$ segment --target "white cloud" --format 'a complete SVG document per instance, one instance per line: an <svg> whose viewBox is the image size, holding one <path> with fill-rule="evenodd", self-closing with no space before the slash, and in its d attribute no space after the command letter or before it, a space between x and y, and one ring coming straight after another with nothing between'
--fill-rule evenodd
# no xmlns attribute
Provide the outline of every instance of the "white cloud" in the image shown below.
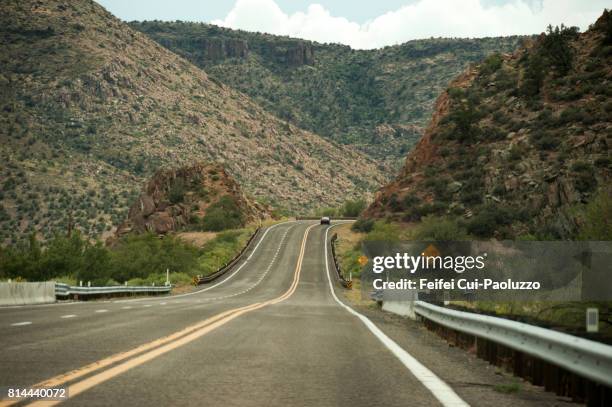
<svg viewBox="0 0 612 407"><path fill-rule="evenodd" d="M350 21L344 17L334 16L320 4L310 4L306 11L289 14L284 13L274 0L237 0L233 8L223 20L213 20L213 24L231 28L285 35L322 42L343 43L359 49L368 49L401 43L413 39L436 37L476 37L540 33L549 24L575 25L584 30L609 6L608 0L544 0L541 7L534 9L525 1L515 0L500 5L484 7L479 0L420 0L379 16L363 24Z"/></svg>

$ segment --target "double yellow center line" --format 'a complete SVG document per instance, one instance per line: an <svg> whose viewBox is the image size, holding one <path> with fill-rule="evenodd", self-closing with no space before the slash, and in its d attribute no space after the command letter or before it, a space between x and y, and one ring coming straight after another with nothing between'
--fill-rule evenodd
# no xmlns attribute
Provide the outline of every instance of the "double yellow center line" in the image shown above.
<svg viewBox="0 0 612 407"><path fill-rule="evenodd" d="M75 382L68 386L68 395L72 397L142 364L191 342L203 336L221 326L242 315L288 299L296 291L299 281L305 250L307 238L310 231L315 225L311 225L306 230L303 237L292 283L288 290L280 296L273 299L226 311L170 335L142 345L131 350L113 355L72 371L54 377L34 385L31 387L60 387L69 382ZM27 405L34 406L53 406L63 402L58 400L34 401ZM17 400L4 400L0 402L0 407L12 406L20 401ZM76 382L74 381L109 366L110 368Z"/></svg>

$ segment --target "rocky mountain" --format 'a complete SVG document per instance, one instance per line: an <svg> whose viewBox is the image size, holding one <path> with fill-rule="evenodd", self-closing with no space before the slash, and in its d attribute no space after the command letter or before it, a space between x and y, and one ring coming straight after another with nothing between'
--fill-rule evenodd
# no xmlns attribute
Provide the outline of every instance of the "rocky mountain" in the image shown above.
<svg viewBox="0 0 612 407"><path fill-rule="evenodd" d="M419 138L431 114L435 100L451 80L472 62L477 62L492 52L510 52L518 46L523 38L517 37L471 39L425 39L375 50L355 50L343 45L318 43L285 37L234 30L198 23L152 21L148 22L130 22L131 27L143 32L164 46L203 68L213 78L247 94L267 110L301 128L312 131L336 142L355 146L388 168L389 173L396 173L403 158Z"/></svg>
<svg viewBox="0 0 612 407"><path fill-rule="evenodd" d="M127 220L118 227L115 235L120 236L132 232L138 233L149 232L164 234L186 229L221 230L227 228L241 227L249 223L270 217L270 210L262 205L252 201L243 193L239 185L225 170L222 165L208 165L200 163L191 166L172 169L164 169L157 172L148 182L143 191L130 208Z"/></svg>
<svg viewBox="0 0 612 407"><path fill-rule="evenodd" d="M112 235L112 226L120 223L145 178L161 167L190 165L196 162L219 162L256 199L284 209L302 211L322 205L335 205L352 196L361 196L376 188L387 179L375 163L352 149L334 144L271 115L245 95L223 84L200 69L119 20L91 0L6 1L2 1L0 17L0 141L0 242L35 232L47 237L65 231L70 223L91 236ZM206 46L210 55L246 55L247 50L240 41L221 43L210 41ZM300 58L290 51L286 58Z"/></svg>
<svg viewBox="0 0 612 407"><path fill-rule="evenodd" d="M569 238L575 235L579 221L575 210L582 204L589 202L596 193L610 194L612 126L612 13L607 10L587 32L579 34L576 28L560 27L552 28L515 53L493 55L456 78L437 100L434 113L422 139L407 157L405 165L396 180L384 187L365 214L370 217L386 217L403 221L413 221L430 214L458 217L466 224L470 233L483 237L495 236L501 238L529 234L539 238Z"/></svg>

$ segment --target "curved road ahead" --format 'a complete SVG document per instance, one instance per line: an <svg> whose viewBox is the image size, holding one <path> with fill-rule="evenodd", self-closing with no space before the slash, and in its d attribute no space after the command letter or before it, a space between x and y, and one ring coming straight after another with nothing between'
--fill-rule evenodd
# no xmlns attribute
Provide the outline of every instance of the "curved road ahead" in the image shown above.
<svg viewBox="0 0 612 407"><path fill-rule="evenodd" d="M325 243L329 227L310 222L288 222L269 228L256 244L247 261L219 282L187 295L0 309L0 387L24 388L37 384L69 387L69 398L62 405L106 406L110 405L175 406L379 406L516 404L513 395L496 394L489 386L485 364L467 358L462 350L449 354L443 343L431 334L414 329L418 336L410 337L409 330L386 318L367 317L347 306L334 280ZM521 403L547 404L551 400L531 390ZM6 399L0 406L17 404ZM44 402L37 405L52 405L59 402ZM436 374L424 366L435 366Z"/></svg>

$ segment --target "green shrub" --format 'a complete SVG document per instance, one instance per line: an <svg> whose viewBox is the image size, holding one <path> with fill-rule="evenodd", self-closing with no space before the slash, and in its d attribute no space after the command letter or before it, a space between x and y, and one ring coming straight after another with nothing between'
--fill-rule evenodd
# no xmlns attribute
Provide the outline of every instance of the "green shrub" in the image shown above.
<svg viewBox="0 0 612 407"><path fill-rule="evenodd" d="M583 240L587 240L608 241L612 240L612 189L608 188L598 192L586 206L582 218L582 224L580 229L579 238Z"/></svg>
<svg viewBox="0 0 612 407"><path fill-rule="evenodd" d="M478 98L475 94L459 89L451 88L448 93L453 101L453 105L448 117L449 122L453 123L455 132L451 133L451 137L461 142L469 139L477 134L477 129L476 124L481 117L481 113L477 110L478 102Z"/></svg>
<svg viewBox="0 0 612 407"><path fill-rule="evenodd" d="M593 191L597 185L597 181L595 178L593 173L581 172L576 175L574 182L577 191L584 193Z"/></svg>
<svg viewBox="0 0 612 407"><path fill-rule="evenodd" d="M353 201L348 199L344 204L341 210L342 215L346 217L357 217L364 210L366 206L366 202L363 200L357 200Z"/></svg>
<svg viewBox="0 0 612 407"><path fill-rule="evenodd" d="M130 235L120 240L111 251L109 265L111 279L121 282L137 278L144 278L153 273L164 273L168 269L173 272L182 272L192 274L197 270L199 250L175 237L167 236L161 239L154 234L144 234L142 235Z"/></svg>
<svg viewBox="0 0 612 407"><path fill-rule="evenodd" d="M557 121L559 125L563 125L580 122L584 119L585 113L581 109L573 107L569 107L563 111L562 111Z"/></svg>
<svg viewBox="0 0 612 407"><path fill-rule="evenodd" d="M410 208L418 205L421 201L417 196L410 194L408 194L403 198L402 203L404 208Z"/></svg>
<svg viewBox="0 0 612 407"><path fill-rule="evenodd" d="M202 229L208 231L220 231L228 229L233 229L241 227L244 223L243 216L234 198L228 195L222 197L215 203L209 206L204 217L201 222Z"/></svg>
<svg viewBox="0 0 612 407"><path fill-rule="evenodd" d="M577 27L567 27L562 24L560 26L552 27L552 25L548 25L546 34L542 41L539 45L538 50L556 69L562 75L567 74L572 67L574 57L574 53L571 47L570 42L578 37L579 31Z"/></svg>
<svg viewBox="0 0 612 407"><path fill-rule="evenodd" d="M493 53L485 59L481 68L481 72L485 75L489 75L494 73L501 68L503 61L502 56L498 53Z"/></svg>
<svg viewBox="0 0 612 407"><path fill-rule="evenodd" d="M181 178L177 178L172 184L169 189L168 194L168 198L171 203L174 204L180 203L184 200L184 196L186 192L186 186L184 180Z"/></svg>
<svg viewBox="0 0 612 407"><path fill-rule="evenodd" d="M573 163L571 167L572 171L577 172L583 172L592 173L593 171L593 167L587 162L581 161L577 161Z"/></svg>
<svg viewBox="0 0 612 407"><path fill-rule="evenodd" d="M511 224L515 217L514 216L510 209L495 205L487 205L478 210L474 216L469 221L467 224L467 231L471 234L480 237L491 237L496 230L501 226Z"/></svg>
<svg viewBox="0 0 612 407"><path fill-rule="evenodd" d="M546 132L541 132L535 131L537 132L532 133L530 137L531 142L540 150L554 150L558 147L560 143L558 139L550 133Z"/></svg>
<svg viewBox="0 0 612 407"><path fill-rule="evenodd" d="M199 265L198 272L200 274L207 275L213 273L226 264L238 254L246 242L252 231L247 229L222 232L218 234L215 238L207 242L202 249L201 254L198 260Z"/></svg>
<svg viewBox="0 0 612 407"><path fill-rule="evenodd" d="M76 279L84 282L89 281L95 286L106 286L111 274L110 265L110 254L100 241L94 245L87 245L83 253L83 267L76 272Z"/></svg>
<svg viewBox="0 0 612 407"><path fill-rule="evenodd" d="M413 237L418 240L449 241L463 240L467 238L467 232L465 228L458 224L457 220L441 217L427 216L422 218L421 222L414 233Z"/></svg>
<svg viewBox="0 0 612 407"><path fill-rule="evenodd" d="M370 218L360 218L352 224L351 228L353 231L366 233L370 232L373 228L374 226L375 220Z"/></svg>
<svg viewBox="0 0 612 407"><path fill-rule="evenodd" d="M338 216L338 212L339 212L338 208L329 207L325 207L320 209L316 211L316 216L323 216L334 217Z"/></svg>
<svg viewBox="0 0 612 407"><path fill-rule="evenodd" d="M527 63L519 90L522 95L528 97L533 97L539 94L545 78L544 61L538 52L532 52L527 59Z"/></svg>
<svg viewBox="0 0 612 407"><path fill-rule="evenodd" d="M601 158L597 158L594 163L595 165L596 166L602 168L607 168L611 166L612 162L609 157L599 157Z"/></svg>
<svg viewBox="0 0 612 407"><path fill-rule="evenodd" d="M461 202L467 205L475 205L481 203L482 203L482 195L479 191L475 191L468 188L463 188L465 189L461 192L460 197Z"/></svg>
<svg viewBox="0 0 612 407"><path fill-rule="evenodd" d="M398 241L400 237L400 230L398 225L391 223L380 221L374 223L374 225L372 229L366 236L364 240L371 241Z"/></svg>
<svg viewBox="0 0 612 407"><path fill-rule="evenodd" d="M574 172L575 177L574 184L577 190L581 192L589 192L595 189L597 185L597 182L595 178L594 170L593 166L589 163L581 161L576 161L578 162L573 163L571 168Z"/></svg>

